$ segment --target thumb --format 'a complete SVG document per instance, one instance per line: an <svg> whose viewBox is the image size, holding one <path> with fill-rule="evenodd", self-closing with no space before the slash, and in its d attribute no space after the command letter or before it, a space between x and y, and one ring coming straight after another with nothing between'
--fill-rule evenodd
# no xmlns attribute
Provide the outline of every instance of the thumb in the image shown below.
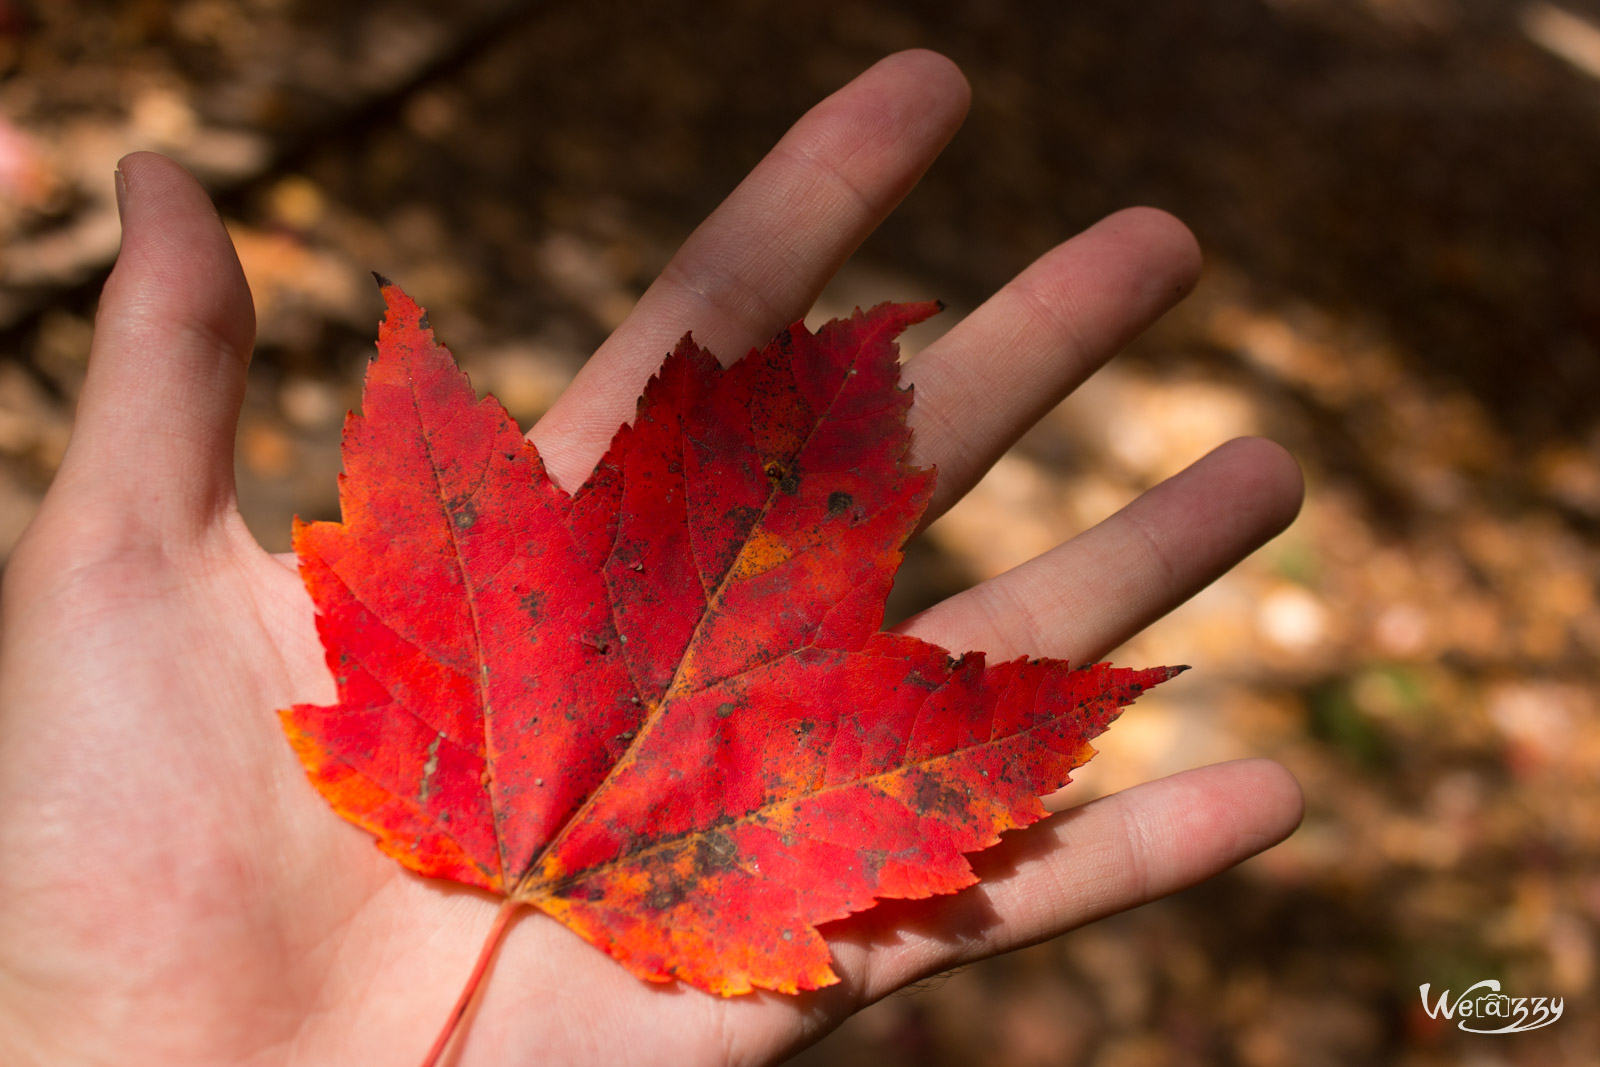
<svg viewBox="0 0 1600 1067"><path fill-rule="evenodd" d="M254 334L254 308L240 264L217 211L197 181L175 162L147 152L124 157L116 176L124 231L121 251L102 296L75 429L58 480L65 492L90 491L109 518L155 534L162 540L195 538L231 509L234 501L233 442Z"/></svg>

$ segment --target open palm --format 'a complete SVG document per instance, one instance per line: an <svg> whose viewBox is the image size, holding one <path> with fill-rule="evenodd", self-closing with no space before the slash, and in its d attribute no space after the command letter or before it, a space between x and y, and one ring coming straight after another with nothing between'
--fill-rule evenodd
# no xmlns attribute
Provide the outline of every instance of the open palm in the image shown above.
<svg viewBox="0 0 1600 1067"><path fill-rule="evenodd" d="M0 654L0 1060L7 1064L404 1064L420 1060L466 976L498 905L489 896L404 873L317 796L281 735L276 708L335 699L299 576L254 543L235 510L231 449L254 327L249 294L225 232L204 193L181 168L155 155L124 160L124 246L104 296L75 435L57 480L6 571ZM975 861L985 883L955 896L881 906L826 928L842 983L812 995L723 998L641 982L542 914L521 917L452 1056L469 1063L767 1063L820 1036L861 1006L929 973L1032 942L1193 883L1281 839L1299 819L1300 793L1285 771L1262 760L1194 770L1095 802L1016 833ZM662 355L689 326L711 351L739 354L803 314L832 273L913 184L957 127L968 101L962 76L940 56L911 52L887 58L807 114L691 239L532 435L556 479L575 486L596 460ZM914 460L941 469L930 517L951 506L1023 430L1191 287L1199 260L1188 232L1158 211L1118 214L1047 254L905 368L916 389ZM1192 594L1285 524L1299 505L1300 477L1285 453L1265 441L1228 444L1072 542L914 618L905 629L946 647L1091 660Z"/></svg>

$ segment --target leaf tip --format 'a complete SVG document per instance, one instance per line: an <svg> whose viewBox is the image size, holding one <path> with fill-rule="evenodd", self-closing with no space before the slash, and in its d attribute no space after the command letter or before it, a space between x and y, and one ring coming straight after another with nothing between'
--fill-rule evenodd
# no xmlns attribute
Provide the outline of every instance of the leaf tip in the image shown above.
<svg viewBox="0 0 1600 1067"><path fill-rule="evenodd" d="M388 277L376 271L370 272L381 289L386 289L390 287L394 284Z"/></svg>
<svg viewBox="0 0 1600 1067"><path fill-rule="evenodd" d="M899 331L908 327L922 322L945 310L947 305L941 300L936 299L927 301L894 305L889 306L899 314Z"/></svg>

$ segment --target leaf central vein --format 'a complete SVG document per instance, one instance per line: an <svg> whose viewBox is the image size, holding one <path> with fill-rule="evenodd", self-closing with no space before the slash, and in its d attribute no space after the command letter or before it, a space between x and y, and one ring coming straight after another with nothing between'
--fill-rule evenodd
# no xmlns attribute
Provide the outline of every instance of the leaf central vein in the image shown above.
<svg viewBox="0 0 1600 1067"><path fill-rule="evenodd" d="M780 493L778 486L769 486L767 498L742 543L741 551L734 555L702 612L679 660L673 676L659 701L640 723L625 750L581 804L537 853L517 885L515 894L521 895L528 889L547 856L553 854L575 826L579 825L593 805L622 770L632 765L645 741L673 703L684 695L685 667L694 658L694 651L726 590L740 558L771 510ZM806 436L794 450L790 463L796 462L812 442L852 380L854 363L859 361L859 354L850 369L841 374L838 386L826 405L816 417ZM770 659L748 668L754 670L774 661ZM681 419L679 425L680 440L686 439ZM613 594L611 609L614 622L616 598ZM684 491L684 506L687 515L688 493ZM786 655L810 646L806 644L789 651ZM613 532L613 553L617 535Z"/></svg>

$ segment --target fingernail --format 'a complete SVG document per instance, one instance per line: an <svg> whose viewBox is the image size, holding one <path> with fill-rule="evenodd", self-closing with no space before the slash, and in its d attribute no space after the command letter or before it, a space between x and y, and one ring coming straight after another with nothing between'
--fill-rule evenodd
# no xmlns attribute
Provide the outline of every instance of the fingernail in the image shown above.
<svg viewBox="0 0 1600 1067"><path fill-rule="evenodd" d="M117 169L114 173L115 194L120 221L123 217L125 210L127 191L125 178L121 170Z"/></svg>

